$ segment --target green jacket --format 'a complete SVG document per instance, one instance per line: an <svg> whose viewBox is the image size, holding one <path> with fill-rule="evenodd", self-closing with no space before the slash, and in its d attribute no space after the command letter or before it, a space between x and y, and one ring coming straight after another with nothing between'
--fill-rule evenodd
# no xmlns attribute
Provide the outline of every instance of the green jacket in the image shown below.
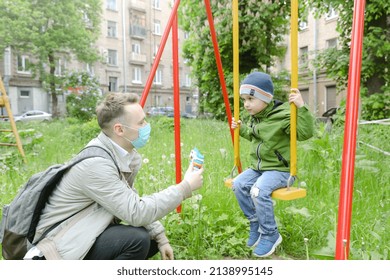
<svg viewBox="0 0 390 280"><path fill-rule="evenodd" d="M252 142L250 154L251 158L251 169L262 171L269 170L275 170L288 172L290 169L290 105L288 102L282 103L274 99L265 109L252 117L248 125L241 125L240 130L240 136ZM314 118L306 105L297 110L297 140L300 141L306 140L312 137L314 133Z"/></svg>

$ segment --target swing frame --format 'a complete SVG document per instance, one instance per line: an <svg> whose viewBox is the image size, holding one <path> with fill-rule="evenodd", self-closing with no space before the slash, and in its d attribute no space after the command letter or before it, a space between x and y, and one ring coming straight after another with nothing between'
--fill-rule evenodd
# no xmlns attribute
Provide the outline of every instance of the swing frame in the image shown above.
<svg viewBox="0 0 390 280"><path fill-rule="evenodd" d="M292 187L290 183L293 178L297 178L297 108L295 104L291 102L290 107L290 159L290 176L287 182L287 186L276 190L272 194L272 198L283 200L293 200L306 197L307 192L306 189L298 187ZM291 33L290 37L291 51L291 88L298 88L298 0L293 0L291 3ZM239 50L238 41L238 0L233 0L233 65L234 97L234 118L239 121L239 87L238 54ZM234 129L234 166L231 173L231 177L225 180L224 184L228 187L232 187L233 178L232 176L236 167L241 169L239 153L239 128Z"/></svg>

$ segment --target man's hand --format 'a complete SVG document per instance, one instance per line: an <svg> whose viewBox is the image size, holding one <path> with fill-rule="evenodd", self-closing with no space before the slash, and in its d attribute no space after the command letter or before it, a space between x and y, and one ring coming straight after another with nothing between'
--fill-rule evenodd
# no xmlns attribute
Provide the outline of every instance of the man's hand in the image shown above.
<svg viewBox="0 0 390 280"><path fill-rule="evenodd" d="M174 255L173 250L169 243L167 243L158 248L160 252L162 260L174 260Z"/></svg>
<svg viewBox="0 0 390 280"><path fill-rule="evenodd" d="M193 165L191 162L185 174L184 179L185 180L189 183L190 186L192 191L194 191L198 189L202 186L203 182L203 176L202 174L204 170L202 166L202 168L198 170L194 170Z"/></svg>

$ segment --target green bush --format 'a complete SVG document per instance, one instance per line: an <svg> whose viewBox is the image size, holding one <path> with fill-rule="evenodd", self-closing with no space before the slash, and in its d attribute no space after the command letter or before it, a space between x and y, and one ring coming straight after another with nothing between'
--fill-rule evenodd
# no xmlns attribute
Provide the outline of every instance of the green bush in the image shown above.
<svg viewBox="0 0 390 280"><path fill-rule="evenodd" d="M96 77L91 76L89 73L83 72L76 72L69 75L65 84L65 88L74 90L66 97L66 107L69 118L70 117L76 118L83 121L88 121L96 116L95 109L97 104L102 96L100 87L99 86L99 82Z"/></svg>
<svg viewBox="0 0 390 280"><path fill-rule="evenodd" d="M389 92L387 93L379 93L373 94L367 97L362 97L362 119L367 120L372 120L385 119L390 118L390 94Z"/></svg>

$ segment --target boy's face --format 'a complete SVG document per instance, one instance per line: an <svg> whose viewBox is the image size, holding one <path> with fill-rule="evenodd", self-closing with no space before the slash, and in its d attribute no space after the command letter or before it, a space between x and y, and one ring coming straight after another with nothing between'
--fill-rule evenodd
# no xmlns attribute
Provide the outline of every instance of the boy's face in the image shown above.
<svg viewBox="0 0 390 280"><path fill-rule="evenodd" d="M255 115L260 112L265 108L266 108L268 104L265 102L259 99L247 94L243 94L245 95L241 95L241 97L244 103L244 107L250 115Z"/></svg>

